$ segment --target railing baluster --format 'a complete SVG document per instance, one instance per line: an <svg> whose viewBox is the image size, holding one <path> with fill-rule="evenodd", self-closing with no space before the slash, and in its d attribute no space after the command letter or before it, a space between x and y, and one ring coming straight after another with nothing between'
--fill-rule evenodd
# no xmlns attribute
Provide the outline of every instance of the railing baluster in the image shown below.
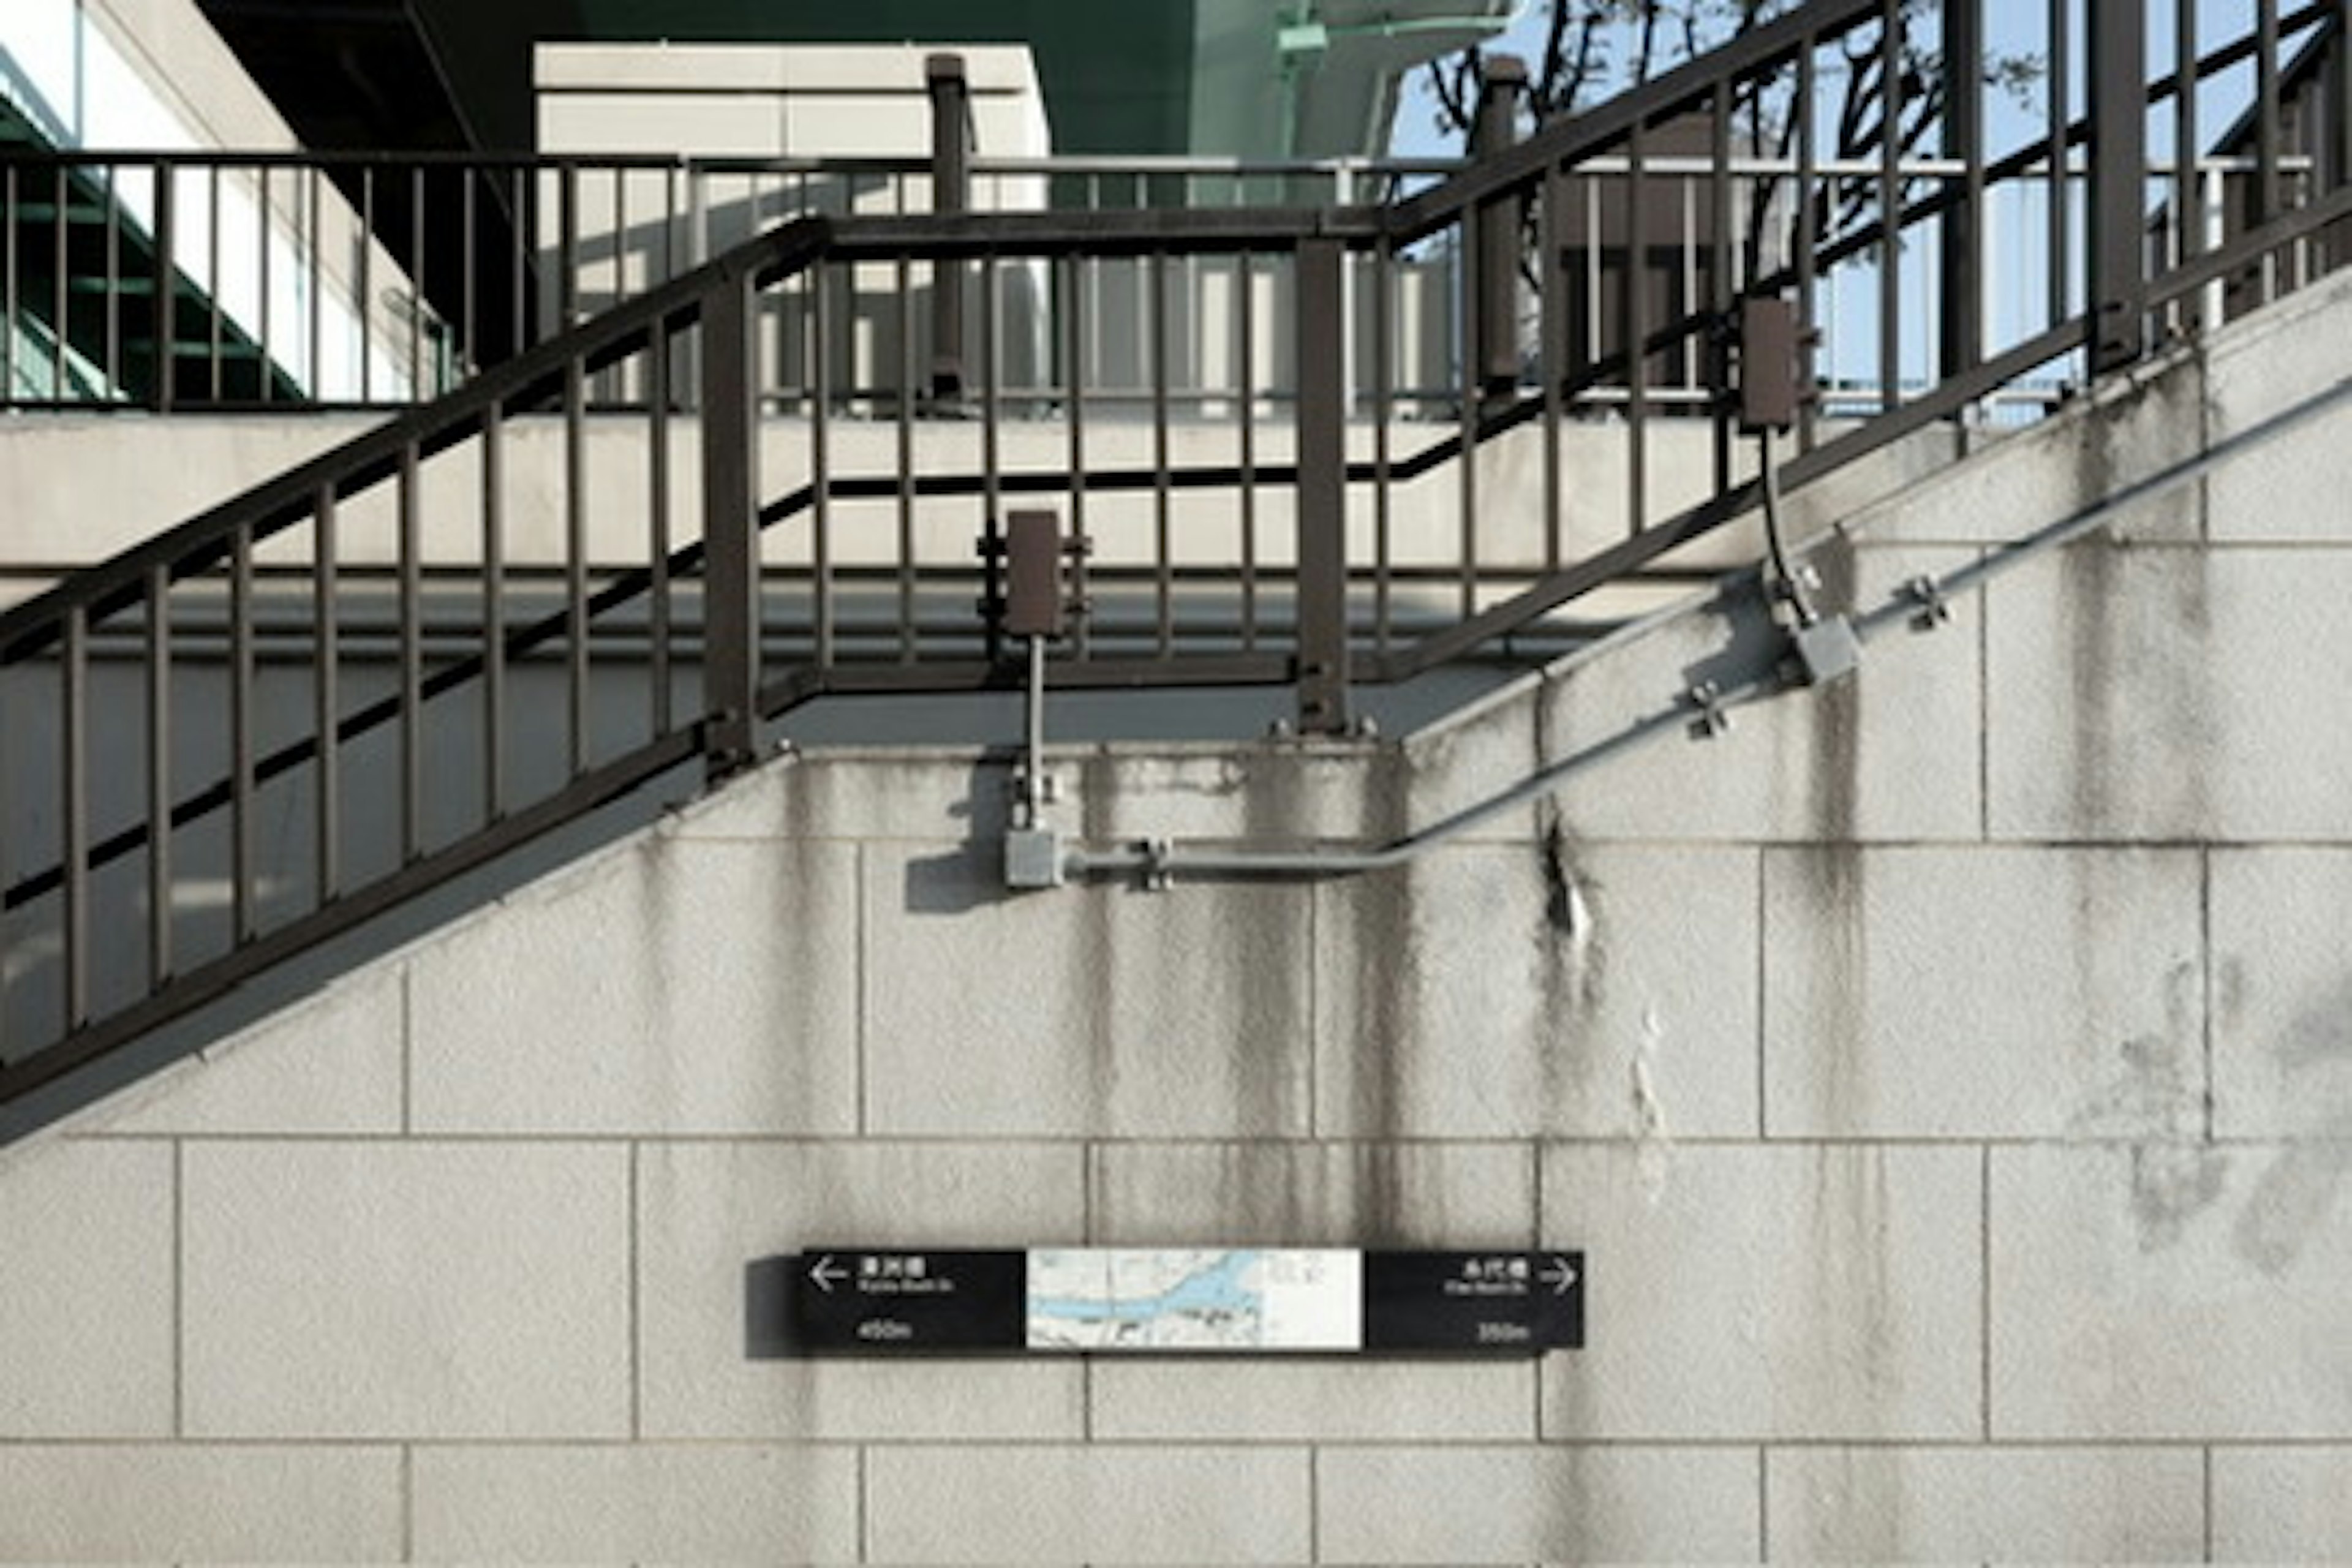
<svg viewBox="0 0 2352 1568"><path fill-rule="evenodd" d="M509 358L521 354L534 341L528 296L528 272L532 227L537 219L536 184L530 178L529 170L519 165L510 172L511 243L509 247Z"/></svg>
<svg viewBox="0 0 2352 1568"><path fill-rule="evenodd" d="M1152 381L1150 389L1153 448L1154 552L1157 654L1161 659L1174 656L1173 539L1169 476L1170 456L1170 338L1167 300L1168 277L1165 252L1154 251L1150 259L1147 275L1151 296L1148 310Z"/></svg>
<svg viewBox="0 0 2352 1568"><path fill-rule="evenodd" d="M982 257L979 266L979 304L982 469L982 526L983 536L994 536L1002 514L1001 435L1000 424L1001 367L998 362L1001 330L998 319L999 259L992 250ZM988 618L987 657L992 661L1002 654L1002 616L992 614Z"/></svg>
<svg viewBox="0 0 2352 1568"><path fill-rule="evenodd" d="M478 185L484 172L470 167L458 171L457 177L461 193L459 279L460 299L459 342L453 347L451 375L454 381L464 381L481 362L478 334L478 305L480 258L478 205Z"/></svg>
<svg viewBox="0 0 2352 1568"><path fill-rule="evenodd" d="M326 242L321 171L315 166L309 170L305 183L309 241L305 261L308 272L308 390L313 402L331 401L324 371L324 309L322 268Z"/></svg>
<svg viewBox="0 0 2352 1568"><path fill-rule="evenodd" d="M1477 431L1485 379L1482 347L1485 342L1485 251L1492 234L1477 211L1464 213L1458 229L1461 249L1457 284L1457 343L1459 358L1455 392L1457 401L1454 438L1460 454L1455 465L1457 520L1456 595L1460 616L1466 620L1475 612L1477 591ZM1307 372L1303 363L1299 372L1303 389ZM1307 309L1302 299L1299 308L1303 321Z"/></svg>
<svg viewBox="0 0 2352 1568"><path fill-rule="evenodd" d="M1626 526L1629 535L1642 532L1647 521L1647 437L1648 363L1643 292L1646 280L1646 160L1644 129L1637 124L1629 133L1626 143L1628 164L1625 191L1625 258L1621 300L1620 328L1626 364L1627 456L1628 502Z"/></svg>
<svg viewBox="0 0 2352 1568"><path fill-rule="evenodd" d="M897 560L896 574L898 655L900 664L913 664L917 657L916 537L913 417L917 395L911 258L903 251L896 258L897 393L894 414L898 456L897 467Z"/></svg>
<svg viewBox="0 0 2352 1568"><path fill-rule="evenodd" d="M2071 207L2068 142L2073 55L2068 0L2048 0L2047 103L2048 226L2045 240L2048 306L2043 325L2052 329L2070 318L2074 276L2071 254Z"/></svg>
<svg viewBox="0 0 2352 1568"><path fill-rule="evenodd" d="M1606 273L1606 254L1602 240L1604 217L1601 177L1588 173L1580 182L1583 194L1584 219L1584 346L1586 361L1594 363L1605 358L1601 346L1607 340L1605 322L1604 279Z"/></svg>
<svg viewBox="0 0 2352 1568"><path fill-rule="evenodd" d="M209 399L216 404L224 400L226 387L225 356L226 331L223 297L222 244L225 215L222 195L222 167L215 163L207 167L206 183L208 207L206 226L207 269L205 289L209 303L208 340L206 346Z"/></svg>
<svg viewBox="0 0 2352 1568"><path fill-rule="evenodd" d="M320 484L314 497L313 668L313 726L317 746L315 782L315 901L320 908L339 899L342 889L340 717L339 553L337 496L332 482Z"/></svg>
<svg viewBox="0 0 2352 1568"><path fill-rule="evenodd" d="M582 319L580 306L578 188L580 170L577 161L567 159L559 162L557 173L558 204L558 314L555 331L559 334L577 325Z"/></svg>
<svg viewBox="0 0 2352 1568"><path fill-rule="evenodd" d="M401 863L415 863L424 853L424 731L422 704L422 580L418 447L412 441L403 445L397 478L398 669L400 723Z"/></svg>
<svg viewBox="0 0 2352 1568"><path fill-rule="evenodd" d="M362 405L373 402L373 296L371 279L375 227L374 168L363 166L361 172L362 196L360 234L356 237L357 263L354 307L358 321L358 396Z"/></svg>
<svg viewBox="0 0 2352 1568"><path fill-rule="evenodd" d="M256 763L252 530L241 525L231 533L229 563L229 692L231 780L230 828L232 852L232 943L239 948L252 941L257 929L256 862L254 851Z"/></svg>
<svg viewBox="0 0 2352 1568"><path fill-rule="evenodd" d="M1374 518L1373 614L1375 651L1384 658L1391 642L1392 517L1391 424L1394 415L1394 351L1392 336L1396 308L1397 274L1391 243L1384 235L1373 248L1373 265L1372 470Z"/></svg>
<svg viewBox="0 0 2352 1568"><path fill-rule="evenodd" d="M104 166L102 197L105 218L103 383L102 392L110 394L122 381L121 343L121 302L122 299L121 239L125 218L118 190L120 165L110 163ZM6 319L8 329L13 331L13 317Z"/></svg>
<svg viewBox="0 0 2352 1568"><path fill-rule="evenodd" d="M617 169L612 172L610 182L614 202L612 254L612 279L609 291L598 308L606 310L630 297L629 279L631 238L627 172ZM627 395L625 368L615 364L604 374L604 398L614 401L625 400Z"/></svg>
<svg viewBox="0 0 2352 1568"><path fill-rule="evenodd" d="M2172 198L2177 241L2175 254L2180 263L2193 258L2203 247L2202 193L2197 171L2200 153L2198 131L2199 60L2198 0L2175 0L2176 91L2173 101L2174 174ZM2187 325L2194 320L2195 303L2186 296L2176 306Z"/></svg>
<svg viewBox="0 0 2352 1568"><path fill-rule="evenodd" d="M2352 26L2346 26L2328 51L2326 77L2319 90L2323 125L2311 137L2321 158L2329 192L2352 184ZM2340 221L2333 226L2324 254L2325 265L2336 268L2352 261L2352 222Z"/></svg>
<svg viewBox="0 0 2352 1568"><path fill-rule="evenodd" d="M1815 54L1819 40L1807 38L1797 56L1797 86L1793 110L1797 168L1794 194L1794 268L1799 333L1800 374L1806 387L1818 385L1819 368L1816 251L1819 241L1816 189L1819 183L1815 141L1817 131L1815 95L1818 89ZM1809 396L1799 399L1797 445L1801 452L1812 450L1818 437L1819 399Z"/></svg>
<svg viewBox="0 0 2352 1568"><path fill-rule="evenodd" d="M69 1034L89 1021L89 846L90 837L88 751L88 625L85 608L77 602L67 609L60 654L60 822L63 872L61 925L64 1030Z"/></svg>
<svg viewBox="0 0 2352 1568"><path fill-rule="evenodd" d="M5 249L5 262L0 262L0 322L5 325L0 331L0 385L12 399L17 395L17 323L20 319L19 300L18 219L19 216L18 171L14 163L0 171L0 249Z"/></svg>
<svg viewBox="0 0 2352 1568"><path fill-rule="evenodd" d="M1070 255L1064 262L1066 340L1064 374L1072 538L1087 539L1085 394L1085 358L1089 314L1086 308L1087 279L1081 258ZM1075 655L1079 663L1091 658L1093 616L1082 612L1076 617ZM1085 604L1087 559L1082 548L1073 564L1074 596Z"/></svg>
<svg viewBox="0 0 2352 1568"><path fill-rule="evenodd" d="M1235 300L1238 372L1236 410L1239 469L1241 637L1243 651L1253 652L1257 648L1260 632L1256 425L1256 267L1254 252L1244 247L1235 256Z"/></svg>
<svg viewBox="0 0 2352 1568"><path fill-rule="evenodd" d="M1345 249L1337 239L1317 238L1300 241L1295 261L1297 490L1297 695L1299 729L1307 733L1339 733L1348 724L1349 647L1347 616L1345 398L1342 365Z"/></svg>
<svg viewBox="0 0 2352 1568"><path fill-rule="evenodd" d="M831 273L820 266L807 276L811 394L810 457L812 496L811 536L815 665L820 673L831 671L835 657L836 616L833 591L829 421L832 395Z"/></svg>
<svg viewBox="0 0 2352 1568"><path fill-rule="evenodd" d="M671 549L669 335L666 321L656 321L652 327L646 350L646 394L647 402L649 563L648 616L651 733L655 738L668 734L673 723L671 641L672 605L668 558Z"/></svg>
<svg viewBox="0 0 2352 1568"><path fill-rule="evenodd" d="M68 282L71 277L68 250L68 222L71 194L66 165L60 163L53 170L51 226L54 244L52 292L51 370L51 396L61 402L68 398Z"/></svg>
<svg viewBox="0 0 2352 1568"><path fill-rule="evenodd" d="M482 702L483 797L486 822L496 823L506 815L507 694L508 690L506 550L504 458L507 411L501 402L493 400L481 416L481 498L483 699Z"/></svg>
<svg viewBox="0 0 2352 1568"><path fill-rule="evenodd" d="M2257 82L2256 110L2256 146L2257 170L2251 223L2257 227L2274 220L2283 211L2280 49L2279 24L2276 0L2256 0ZM2264 254L2260 277L2260 299L2265 303L2278 292L2280 252L2273 250ZM2340 37L2336 47L2345 47Z"/></svg>
<svg viewBox="0 0 2352 1568"><path fill-rule="evenodd" d="M1718 82L1710 100L1709 132L1712 166L1708 175L1707 224L1710 235L1706 307L1718 330L1703 335L1690 353L1707 393L1714 486L1719 493L1733 484L1733 441L1727 332L1735 291L1733 270L1733 209L1731 182L1733 107L1730 83ZM1548 564L1558 566L1557 554L1548 557Z"/></svg>
<svg viewBox="0 0 2352 1568"><path fill-rule="evenodd" d="M591 749L591 723L588 600L588 485L585 419L586 366L576 354L565 364L563 402L564 579L567 634L565 641L566 726L569 776L576 778L586 771Z"/></svg>
<svg viewBox="0 0 2352 1568"><path fill-rule="evenodd" d="M421 164L411 167L411 207L409 235L408 337L409 341L409 402L415 403L429 401L423 351L427 321L426 286L426 210L424 189L425 170Z"/></svg>
<svg viewBox="0 0 2352 1568"><path fill-rule="evenodd" d="M1880 135L1877 208L1880 226L1878 310L1879 407L1891 412L1901 403L1902 268L1901 175L1903 92L1903 0L1884 0L1880 19ZM2136 6L2143 0L2127 0Z"/></svg>
<svg viewBox="0 0 2352 1568"><path fill-rule="evenodd" d="M150 990L159 989L173 972L173 926L172 796L173 642L169 600L170 580L168 565L159 563L150 567L145 577L145 613L144 687L146 731L145 795L148 912L147 950Z"/></svg>
<svg viewBox="0 0 2352 1568"><path fill-rule="evenodd" d="M258 398L267 403L272 396L273 335L272 290L273 281L270 169L265 164L257 170L257 371Z"/></svg>
<svg viewBox="0 0 2352 1568"><path fill-rule="evenodd" d="M678 207L680 172L678 164L672 163L662 170L662 240L663 277L665 280L677 277L681 270L678 259L678 237L681 219Z"/></svg>

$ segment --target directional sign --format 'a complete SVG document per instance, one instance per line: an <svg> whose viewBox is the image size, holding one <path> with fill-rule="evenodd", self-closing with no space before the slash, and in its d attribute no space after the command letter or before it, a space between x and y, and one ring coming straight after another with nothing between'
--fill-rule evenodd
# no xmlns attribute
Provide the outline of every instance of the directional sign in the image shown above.
<svg viewBox="0 0 2352 1568"><path fill-rule="evenodd" d="M1387 1252L1367 1254L1365 1349L1384 1351L1538 1351L1583 1345L1583 1261L1581 1253L1521 1253Z"/></svg>
<svg viewBox="0 0 2352 1568"><path fill-rule="evenodd" d="M1583 1345L1584 1258L1580 1252L1415 1252L1321 1248L1070 1248L915 1251L845 1246L808 1250L797 1258L798 1342L810 1352L1023 1352L1040 1353L1534 1352Z"/></svg>
<svg viewBox="0 0 2352 1568"><path fill-rule="evenodd" d="M802 1254L797 1298L802 1342L809 1349L877 1351L1015 1351L1024 1349L1026 1264L1022 1252L955 1250L921 1252L836 1248Z"/></svg>

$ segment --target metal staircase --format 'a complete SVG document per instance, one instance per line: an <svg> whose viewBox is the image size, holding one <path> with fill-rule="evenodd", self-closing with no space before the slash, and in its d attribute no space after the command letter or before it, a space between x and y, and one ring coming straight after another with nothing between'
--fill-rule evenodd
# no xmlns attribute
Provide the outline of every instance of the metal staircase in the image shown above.
<svg viewBox="0 0 2352 1568"><path fill-rule="evenodd" d="M0 837L0 1107L31 1100L239 985L683 766L719 780L754 763L777 716L823 693L1011 690L1024 676L1003 627L1000 541L1010 510L1049 509L1074 542L1066 591L1081 610L1048 672L1058 689L1258 684L1295 688L1300 733L1346 731L1352 693L1559 630L1597 591L1665 570L1756 510L1766 487L1740 436L1742 302L1789 300L1797 363L1770 374L1816 389L1772 478L1789 497L1934 424L1995 419L2011 392L2117 374L2352 255L2344 3L2328 0L2151 64L2143 7L2094 1L2084 37L2054 8L2051 82L2037 113L1992 111L1981 1L1815 0L1646 86L1391 205L808 217L779 226L0 616L0 708L11 767ZM1825 154L1838 80L1875 60L1890 125L1911 90L1937 93L1930 149L1885 136L1867 160ZM1450 385L1402 384L1416 264L1452 253ZM1213 395L1181 393L1169 368L1181 304L1203 277L1223 301L1224 375ZM1109 275L1128 279L1148 385L1090 384L1083 351ZM1699 240L1674 288L1652 287L1641 238L1669 181ZM1995 290L1991 224L2039 209L2035 288ZM2243 69L2255 84L2243 121L2200 133L2201 84ZM1005 369L1016 320L1042 321L1055 375L1016 380ZM1838 337L1867 341L1882 372L1864 397L1833 385ZM1618 494L1599 533L1583 506L1602 448ZM1614 272L1572 264L1599 244L1621 247Z"/></svg>

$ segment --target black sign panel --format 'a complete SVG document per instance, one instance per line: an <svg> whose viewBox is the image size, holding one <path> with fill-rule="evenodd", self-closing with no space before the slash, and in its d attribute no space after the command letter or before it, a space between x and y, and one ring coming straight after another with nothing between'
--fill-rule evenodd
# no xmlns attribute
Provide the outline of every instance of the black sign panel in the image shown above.
<svg viewBox="0 0 2352 1568"><path fill-rule="evenodd" d="M891 1352L1529 1353L1583 1346L1584 1258L1580 1252L1416 1252L1268 1248L907 1250L845 1247L808 1251L795 1259L798 1344L812 1352Z"/></svg>
<svg viewBox="0 0 2352 1568"><path fill-rule="evenodd" d="M1584 1263L1581 1252L1366 1252L1363 1262L1363 1349L1369 1352L1539 1352L1582 1347Z"/></svg>
<svg viewBox="0 0 2352 1568"><path fill-rule="evenodd" d="M1019 1250L907 1251L842 1248L802 1254L797 1293L800 1343L808 1350L838 1352L1020 1351L1026 1346L1026 1253Z"/></svg>

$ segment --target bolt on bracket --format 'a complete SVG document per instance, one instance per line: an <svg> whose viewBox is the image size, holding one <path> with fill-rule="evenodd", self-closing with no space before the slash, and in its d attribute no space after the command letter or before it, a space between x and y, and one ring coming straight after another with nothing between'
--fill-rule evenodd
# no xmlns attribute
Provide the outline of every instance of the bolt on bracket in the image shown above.
<svg viewBox="0 0 2352 1568"><path fill-rule="evenodd" d="M1731 717L1723 705L1721 689L1717 683L1708 680L1695 683L1685 689L1683 699L1697 711L1693 731L1701 738L1713 738L1727 731L1731 727Z"/></svg>
<svg viewBox="0 0 2352 1568"><path fill-rule="evenodd" d="M1952 609L1940 586L1932 577L1922 574L1910 579L1904 584L1903 593L1919 609L1911 623L1916 630L1931 631L1951 621Z"/></svg>

